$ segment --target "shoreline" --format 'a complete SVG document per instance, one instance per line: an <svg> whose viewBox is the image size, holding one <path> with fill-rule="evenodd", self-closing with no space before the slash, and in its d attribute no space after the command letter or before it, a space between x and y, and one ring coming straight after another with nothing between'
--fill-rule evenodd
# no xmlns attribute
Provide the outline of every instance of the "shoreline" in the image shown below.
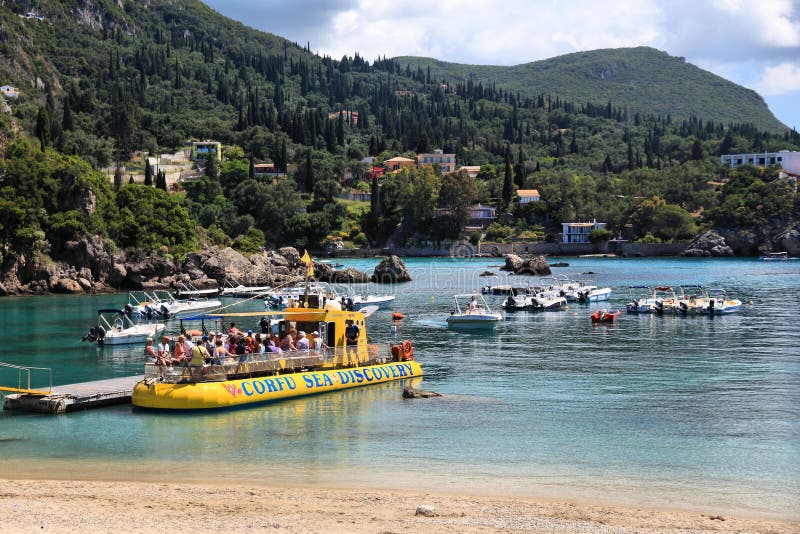
<svg viewBox="0 0 800 534"><path fill-rule="evenodd" d="M708 531L721 532L748 531L786 533L800 530L800 520L754 518L743 515L661 508L613 505L567 499L477 495L419 490L339 488L240 483L236 481L156 482L6 478L1 480L0 505L7 512L0 515L0 531L55 530L61 532L111 531L124 532L182 530L191 524L196 532L241 531L343 532L363 531L488 532L513 530L559 532ZM417 515L418 507L431 506L433 516Z"/></svg>

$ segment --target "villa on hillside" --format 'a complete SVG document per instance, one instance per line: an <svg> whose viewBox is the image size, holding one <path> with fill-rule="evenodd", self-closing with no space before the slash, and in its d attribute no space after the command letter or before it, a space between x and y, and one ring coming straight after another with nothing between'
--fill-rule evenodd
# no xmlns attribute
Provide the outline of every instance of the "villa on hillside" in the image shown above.
<svg viewBox="0 0 800 534"><path fill-rule="evenodd" d="M417 163L419 166L427 164L432 164L430 165L438 164L442 173L451 173L455 171L456 159L454 154L446 154L440 149L435 149L433 153L423 153L417 154Z"/></svg>
<svg viewBox="0 0 800 534"><path fill-rule="evenodd" d="M208 141L193 141L191 148L191 157L194 161L200 157L204 157L210 153L215 155L217 160L221 162L222 156L222 148L220 142Z"/></svg>
<svg viewBox="0 0 800 534"><path fill-rule="evenodd" d="M416 161L412 159L403 157L402 156L398 156L384 161L383 164L387 172L392 172L401 170L402 168L416 166Z"/></svg>
<svg viewBox="0 0 800 534"><path fill-rule="evenodd" d="M800 152L796 151L781 150L783 151L768 153L728 154L720 156L720 161L722 165L728 165L733 169L739 166L748 164L763 167L773 165L779 165L786 171L791 174L796 175L800 175Z"/></svg>
<svg viewBox="0 0 800 534"><path fill-rule="evenodd" d="M574 222L562 223L562 243L589 243L589 235L592 230L606 229L607 223L603 223L595 221L584 223Z"/></svg>
<svg viewBox="0 0 800 534"><path fill-rule="evenodd" d="M0 86L0 90L5 98L18 98L21 94L19 89L13 86L7 85Z"/></svg>
<svg viewBox="0 0 800 534"><path fill-rule="evenodd" d="M478 204L469 208L469 219L464 229L466 231L480 230L484 229L497 219L496 209L494 207ZM447 208L437 208L433 214L438 217L451 215L451 210Z"/></svg>
<svg viewBox="0 0 800 534"><path fill-rule="evenodd" d="M519 204L524 204L532 202L536 202L540 201L540 195L537 189L520 189L516 191L519 198Z"/></svg>
<svg viewBox="0 0 800 534"><path fill-rule="evenodd" d="M457 172L466 171L471 178L475 179L480 171L480 166L476 165L474 166L462 166L457 170L459 171Z"/></svg>

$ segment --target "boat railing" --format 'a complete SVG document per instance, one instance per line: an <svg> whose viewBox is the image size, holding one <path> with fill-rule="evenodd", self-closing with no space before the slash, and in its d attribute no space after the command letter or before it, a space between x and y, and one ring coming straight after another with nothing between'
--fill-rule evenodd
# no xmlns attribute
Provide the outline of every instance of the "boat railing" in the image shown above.
<svg viewBox="0 0 800 534"><path fill-rule="evenodd" d="M52 389L52 368L24 366L0 362L0 392L9 393L21 393L45 395L49 394ZM38 386L35 384L41 384L46 380L47 386Z"/></svg>
<svg viewBox="0 0 800 534"><path fill-rule="evenodd" d="M365 353L362 346L353 346L304 350L298 350L238 355L232 355L221 362L204 365L180 364L168 367L149 362L145 364L145 378L154 379L170 383L189 382L221 381L226 379L273 374L281 374L313 369L334 369L361 366L376 363L385 363L391 359L390 346L385 344L367 344Z"/></svg>

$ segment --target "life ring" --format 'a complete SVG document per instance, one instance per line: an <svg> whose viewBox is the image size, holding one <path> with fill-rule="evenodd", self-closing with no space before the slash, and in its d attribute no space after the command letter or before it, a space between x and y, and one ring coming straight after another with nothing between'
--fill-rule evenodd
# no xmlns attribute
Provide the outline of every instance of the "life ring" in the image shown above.
<svg viewBox="0 0 800 534"><path fill-rule="evenodd" d="M412 344L409 339L402 342L402 357L403 361L414 360L414 349Z"/></svg>

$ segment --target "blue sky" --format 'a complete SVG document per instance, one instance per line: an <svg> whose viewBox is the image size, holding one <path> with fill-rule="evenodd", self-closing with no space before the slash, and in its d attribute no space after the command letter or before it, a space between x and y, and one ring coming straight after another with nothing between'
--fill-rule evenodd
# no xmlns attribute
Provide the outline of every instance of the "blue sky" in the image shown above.
<svg viewBox="0 0 800 534"><path fill-rule="evenodd" d="M649 46L686 58L690 62L760 93L776 117L788 126L800 128L800 0L572 0L566 3L555 0L394 0L204 0L213 9L257 29L280 35L305 46L309 41L313 51L337 58L357 51L367 59L405 55L429 56L446 61L480 64L513 65L577 51L616 47Z"/></svg>

